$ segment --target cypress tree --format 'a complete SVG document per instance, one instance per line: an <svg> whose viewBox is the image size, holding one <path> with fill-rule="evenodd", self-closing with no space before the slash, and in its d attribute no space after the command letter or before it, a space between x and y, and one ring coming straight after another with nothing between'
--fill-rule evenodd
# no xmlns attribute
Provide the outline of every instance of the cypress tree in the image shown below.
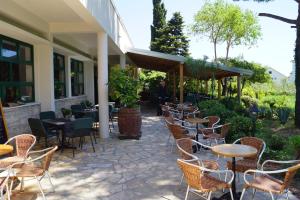
<svg viewBox="0 0 300 200"><path fill-rule="evenodd" d="M158 51L161 52L160 47L157 43L156 40L161 37L162 31L161 31L166 25L166 16L167 12L165 8L164 3L161 2L161 0L153 0L153 23L151 26L151 40L150 49L154 51Z"/></svg>

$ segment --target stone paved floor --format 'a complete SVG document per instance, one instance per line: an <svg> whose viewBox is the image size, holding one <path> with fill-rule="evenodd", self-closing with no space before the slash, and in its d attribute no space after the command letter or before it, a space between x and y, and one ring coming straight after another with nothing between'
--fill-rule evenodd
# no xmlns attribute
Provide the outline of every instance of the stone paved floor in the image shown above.
<svg viewBox="0 0 300 200"><path fill-rule="evenodd" d="M184 199L186 184L179 185L181 174L176 164L177 154L170 151L170 146L166 145L168 135L168 131L165 127L160 117L143 116L142 138L137 141L121 141L114 137L105 141L100 141L96 146L96 153L92 152L91 146L87 143L84 147L83 151L77 152L74 160L72 157L71 151L67 150L62 154L57 152L51 165L51 172L56 189L55 193L50 192L47 180L43 180L43 186L47 192L46 196L48 200L112 200L154 200L158 199L167 200L175 200ZM213 155L209 153L202 152L198 156L204 159L206 158L216 159ZM271 199L261 193L257 193L256 199ZM202 199L190 194L190 200ZM32 191L35 187L29 182L27 185ZM289 199L297 200L291 194ZM223 165L226 161L221 159L220 161ZM216 193L215 196L219 196L223 193ZM248 195L243 199L249 199ZM38 199L42 199L39 195Z"/></svg>

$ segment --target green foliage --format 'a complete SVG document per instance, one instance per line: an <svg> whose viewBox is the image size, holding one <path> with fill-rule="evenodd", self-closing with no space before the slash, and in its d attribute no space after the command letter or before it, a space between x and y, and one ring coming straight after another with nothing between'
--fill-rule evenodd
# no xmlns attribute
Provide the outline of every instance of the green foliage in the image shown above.
<svg viewBox="0 0 300 200"><path fill-rule="evenodd" d="M151 26L151 42L150 49L153 51L160 51L160 46L156 45L158 44L153 43L156 39L161 37L162 35L163 34L159 31L162 29L166 26L166 16L167 12L164 5L161 0L153 0L153 23Z"/></svg>
<svg viewBox="0 0 300 200"><path fill-rule="evenodd" d="M256 104L257 106L257 100L248 96L242 96L241 99L242 102L244 103L245 107L250 108L250 106Z"/></svg>
<svg viewBox="0 0 300 200"><path fill-rule="evenodd" d="M175 12L172 18L168 21L167 25L162 28L158 30L160 37L156 38L152 43L153 45L158 46L159 46L159 51L165 53L171 54L173 55L188 56L189 54L188 50L189 46L189 41L186 36L185 36L183 31L184 27L184 23L183 18L179 12Z"/></svg>
<svg viewBox="0 0 300 200"><path fill-rule="evenodd" d="M235 67L250 70L254 73L253 74L251 77L244 77L243 80L243 86L248 83L262 83L271 82L271 77L267 72L266 67L265 67L260 64L252 62L250 62L236 58L225 60L227 59L220 59L220 62L230 67Z"/></svg>
<svg viewBox="0 0 300 200"><path fill-rule="evenodd" d="M243 45L252 46L258 39L261 35L258 20L255 16L251 11L242 11L240 7L236 5L228 3L222 0L217 0L213 2L207 1L194 17L194 23L191 27L191 30L194 34L201 35L208 37L210 41L214 44L215 54L215 60L217 60L216 44L226 42L227 49L227 53L226 58L228 57L228 53L230 48L236 45Z"/></svg>
<svg viewBox="0 0 300 200"><path fill-rule="evenodd" d="M140 88L140 82L133 77L130 68L122 69L120 67L116 66L110 69L109 80L109 90L111 97L115 100L119 100L122 106L130 108L136 107L138 103L139 99L138 91Z"/></svg>
<svg viewBox="0 0 300 200"><path fill-rule="evenodd" d="M240 116L235 116L227 119L226 122L231 124L230 126L230 130L227 140L227 142L231 143L232 142L239 138L246 136L250 136L253 126L252 121L250 118L242 116L238 115Z"/></svg>
<svg viewBox="0 0 300 200"><path fill-rule="evenodd" d="M286 107L282 107L280 108L279 108L276 110L278 118L279 118L281 124L283 125L287 123L291 110L291 109Z"/></svg>

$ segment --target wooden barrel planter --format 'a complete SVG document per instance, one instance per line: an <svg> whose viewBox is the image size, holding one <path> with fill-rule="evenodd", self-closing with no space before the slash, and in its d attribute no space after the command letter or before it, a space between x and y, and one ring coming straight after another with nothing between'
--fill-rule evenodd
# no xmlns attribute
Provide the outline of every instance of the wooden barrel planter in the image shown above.
<svg viewBox="0 0 300 200"><path fill-rule="evenodd" d="M119 134L119 139L139 139L141 136L141 126L142 122L140 109L130 108L121 108L118 114L118 124L119 130L120 136Z"/></svg>

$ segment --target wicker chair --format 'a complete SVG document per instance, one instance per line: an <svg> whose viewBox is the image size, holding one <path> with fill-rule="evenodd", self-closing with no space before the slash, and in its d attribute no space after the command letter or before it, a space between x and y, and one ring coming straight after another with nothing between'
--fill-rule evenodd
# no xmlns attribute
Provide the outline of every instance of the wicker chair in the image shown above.
<svg viewBox="0 0 300 200"><path fill-rule="evenodd" d="M12 171L11 167L7 167L9 168L6 168L6 170L0 173L0 200L10 200L11 198L11 191L9 185L9 180L11 176L12 172Z"/></svg>
<svg viewBox="0 0 300 200"><path fill-rule="evenodd" d="M282 161L266 160L262 165L262 169L260 170L255 170L251 169L246 171L244 174L244 179L245 183L243 191L240 199L242 200L243 196L247 189L252 188L253 192L252 199L254 198L256 190L259 190L264 192L268 192L271 196L272 200L276 199L280 195L286 195L286 199L289 199L288 195L289 187L295 175L300 168L300 160ZM264 171L264 167L266 163L287 164L294 164L294 165L288 168L274 171ZM273 174L283 174L281 173L285 173L284 179L283 181L275 178L270 175ZM248 174L252 174L254 173L255 174L254 179L248 182L247 178L246 178ZM273 196L276 195L276 198Z"/></svg>
<svg viewBox="0 0 300 200"><path fill-rule="evenodd" d="M21 162L25 160L28 156L29 151L30 151L35 144L36 142L36 138L34 135L30 134L20 134L22 135L18 135L9 139L5 144L15 144L16 154L15 156L8 157L0 160L0 168L4 169L13 164L17 162Z"/></svg>
<svg viewBox="0 0 300 200"><path fill-rule="evenodd" d="M44 200L46 200L41 183L41 180L45 177L47 177L51 185L53 192L55 191L54 186L51 180L51 177L49 171L50 164L53 157L54 153L57 149L57 146L53 147L51 147L43 150L37 151L33 151L29 152L30 157L31 156L35 154L39 154L43 153L43 154L33 159L26 159L25 161L17 163L11 165L13 172L10 176L11 178L11 187L9 188L12 188L14 180L14 179L19 178L23 179L26 178L35 179L37 182L39 188ZM21 185L21 190L23 186L24 185Z"/></svg>
<svg viewBox="0 0 300 200"><path fill-rule="evenodd" d="M213 134L215 132L215 128L219 126L216 125L220 122L220 118L217 116L210 116L203 118L206 119L210 122L207 123L207 127L205 127L199 128L199 130L202 134L206 135Z"/></svg>
<svg viewBox="0 0 300 200"><path fill-rule="evenodd" d="M215 126L213 130L220 130L220 134L219 134L214 131L213 132L213 133L208 134L204 131L203 133L202 131L203 137L203 139L206 139L210 141L210 146L214 140L215 144L226 143L226 137L228 134L230 127L230 123L227 123L227 124L216 126ZM200 131L202 130L201 128Z"/></svg>
<svg viewBox="0 0 300 200"><path fill-rule="evenodd" d="M189 162L194 162L198 158L194 158L196 159L190 161L186 161L178 158L177 162L179 167L182 171L184 175L184 177L188 185L185 197L185 200L189 199L188 198L189 192L192 192L208 200L212 199L211 198L212 192L214 192L220 190L229 189L231 195L231 199L233 200L233 196L231 186L231 184L233 180L234 175L232 171L230 170L214 170L208 169L199 165L196 165ZM223 181L212 176L213 173L231 173L232 177L228 182ZM200 195L200 194L204 194L205 196Z"/></svg>
<svg viewBox="0 0 300 200"><path fill-rule="evenodd" d="M194 140L187 138L182 138L175 141L178 149L178 153L179 153L181 159L186 160L192 160L197 156L193 155L193 146L197 148L199 146L201 147L210 149L210 147L200 143ZM203 160L199 159L191 163L197 165L199 165L206 168L214 170L218 170L219 169L219 165L216 161L212 160ZM181 184L183 180L183 175L180 182L180 184Z"/></svg>
<svg viewBox="0 0 300 200"><path fill-rule="evenodd" d="M257 149L257 153L255 156L251 157L244 158L236 161L236 172L240 172L243 173L248 170L251 169L255 169L259 168L259 163L263 153L264 153L266 146L265 142L262 140L258 138L254 137L244 137L235 141L234 144L239 143L239 142L244 145L248 145L253 147ZM232 162L230 161L227 162L227 167L228 169L232 169Z"/></svg>

